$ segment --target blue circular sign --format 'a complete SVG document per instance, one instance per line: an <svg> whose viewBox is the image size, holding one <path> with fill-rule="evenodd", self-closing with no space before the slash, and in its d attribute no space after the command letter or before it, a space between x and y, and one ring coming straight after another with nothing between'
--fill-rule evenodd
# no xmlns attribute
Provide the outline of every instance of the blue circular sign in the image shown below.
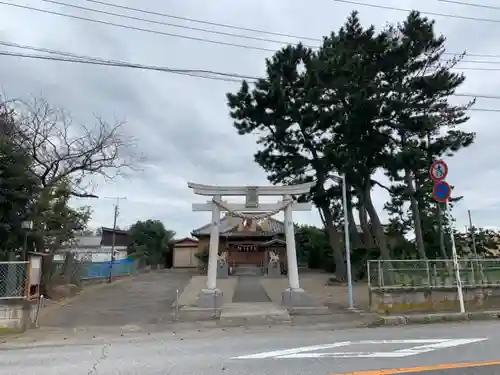
<svg viewBox="0 0 500 375"><path fill-rule="evenodd" d="M440 181L435 183L433 191L433 196L436 201L441 202L445 202L450 198L451 192L451 188L449 184L444 181Z"/></svg>

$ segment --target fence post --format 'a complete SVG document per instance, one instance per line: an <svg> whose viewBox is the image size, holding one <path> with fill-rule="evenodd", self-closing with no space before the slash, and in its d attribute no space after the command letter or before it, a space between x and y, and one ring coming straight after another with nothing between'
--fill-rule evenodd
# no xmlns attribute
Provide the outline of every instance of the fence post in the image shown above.
<svg viewBox="0 0 500 375"><path fill-rule="evenodd" d="M428 286L431 286L431 282L430 265L430 261L428 260L424 261L426 262L426 270L427 274Z"/></svg>
<svg viewBox="0 0 500 375"><path fill-rule="evenodd" d="M179 308L179 291L177 288L176 292L175 309L174 311L175 315L174 319L177 321L178 320Z"/></svg>
<svg viewBox="0 0 500 375"><path fill-rule="evenodd" d="M381 261L379 258L378 262L378 266L379 282L379 287L383 287L384 285L384 280Z"/></svg>
<svg viewBox="0 0 500 375"><path fill-rule="evenodd" d="M34 322L35 327L38 328L39 326L39 315L41 310L43 306L43 302L44 298L43 294L39 296L37 305L35 317Z"/></svg>
<svg viewBox="0 0 500 375"><path fill-rule="evenodd" d="M471 283L470 281L469 285L476 285L475 271L474 266L474 260L470 260L471 274Z"/></svg>
<svg viewBox="0 0 500 375"><path fill-rule="evenodd" d="M367 276L369 289L371 286L371 275L370 268L371 268L370 266L372 261L368 260L367 265Z"/></svg>
<svg viewBox="0 0 500 375"><path fill-rule="evenodd" d="M435 285L439 284L438 283L437 268L437 267L435 263L433 263L432 268L433 268L434 284Z"/></svg>

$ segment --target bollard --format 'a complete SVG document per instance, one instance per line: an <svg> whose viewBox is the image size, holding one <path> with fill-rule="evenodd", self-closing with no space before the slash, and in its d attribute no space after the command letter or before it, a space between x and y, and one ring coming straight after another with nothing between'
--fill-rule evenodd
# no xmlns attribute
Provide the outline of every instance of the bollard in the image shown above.
<svg viewBox="0 0 500 375"><path fill-rule="evenodd" d="M35 327L38 328L39 326L39 317L40 311L43 306L43 302L44 298L43 293L39 298L38 300L36 312L34 322Z"/></svg>
<svg viewBox="0 0 500 375"><path fill-rule="evenodd" d="M178 321L179 307L179 291L177 288L176 293L175 309L174 312L174 320Z"/></svg>

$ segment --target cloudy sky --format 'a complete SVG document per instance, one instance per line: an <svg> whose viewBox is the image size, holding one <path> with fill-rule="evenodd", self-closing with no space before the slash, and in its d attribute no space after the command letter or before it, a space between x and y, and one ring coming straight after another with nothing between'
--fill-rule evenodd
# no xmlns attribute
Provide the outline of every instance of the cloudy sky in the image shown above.
<svg viewBox="0 0 500 375"><path fill-rule="evenodd" d="M126 131L137 138L147 161L143 171L111 184L99 182L96 193L102 197L127 197L120 202L119 226L125 227L136 221L151 218L159 219L182 236L209 221L209 213L191 213L191 202L205 200L194 195L187 187L187 181L226 185L257 185L266 183L266 176L253 161L255 144L252 138L238 136L231 126L224 93L238 90L238 83L203 79L169 73L36 60L0 56L0 83L4 92L10 97L42 95L54 105L70 111L74 118L82 122L91 121L94 113L112 121L114 117L127 119ZM258 76L264 73L264 59L272 52L190 40L165 34L174 34L276 50L281 44L220 35L89 12L39 0L1 0L7 3L27 6L157 31L148 32L94 23L0 4L0 40L102 58L183 69L204 69ZM407 12L327 0L257 0L247 1L213 0L154 1L108 0L116 4L188 18L304 37L319 38L338 28L353 9L358 9L363 23L378 26L403 19ZM467 51L474 55L499 55L495 57L470 56L466 58L469 62L460 64L468 78L460 92L467 94L498 95L500 80L500 47L495 37L500 30L500 10L468 7L432 0L362 0L364 4L410 9L454 15L459 17L436 16L438 31L447 35L449 52ZM478 99L476 109L493 109L498 111L473 111L467 129L477 132L477 143L449 161L450 169L448 181L456 186L457 194L466 196L455 211L460 230L467 224L467 209L472 210L475 226L499 227L500 198L494 185L500 181L496 166L499 154L500 126L500 100ZM301 39L261 34L112 8L82 0L59 0L71 4L180 25L293 43ZM91 204L94 210L91 226L112 226L113 199L102 198L98 200L78 201L74 204ZM319 224L317 212L297 213L295 219L302 223ZM377 190L373 196L381 210L386 195ZM3 51L30 52L0 46ZM304 40L309 46L318 42ZM479 18L473 21L459 16Z"/></svg>

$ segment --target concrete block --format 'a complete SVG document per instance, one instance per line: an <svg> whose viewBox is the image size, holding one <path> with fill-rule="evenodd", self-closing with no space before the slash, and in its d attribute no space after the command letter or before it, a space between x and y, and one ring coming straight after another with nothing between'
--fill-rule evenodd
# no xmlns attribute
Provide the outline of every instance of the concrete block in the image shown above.
<svg viewBox="0 0 500 375"><path fill-rule="evenodd" d="M330 310L329 310L327 306L319 305L321 306L291 306L288 310L290 315L297 316L309 316L326 315L330 316L332 314Z"/></svg>
<svg viewBox="0 0 500 375"><path fill-rule="evenodd" d="M179 310L179 314L178 319L180 321L200 321L215 320L220 318L221 313L221 309L205 308L199 307L185 306Z"/></svg>
<svg viewBox="0 0 500 375"><path fill-rule="evenodd" d="M223 304L223 295L221 291L217 289L202 289L198 296L198 307L203 308L216 309L220 308Z"/></svg>
<svg viewBox="0 0 500 375"><path fill-rule="evenodd" d="M282 293L282 304L286 306L292 307L309 306L315 306L316 304L313 297L307 293L302 289L291 289L289 288Z"/></svg>
<svg viewBox="0 0 500 375"><path fill-rule="evenodd" d="M227 262L222 262L218 261L217 268L217 278L220 279L225 279L229 277L229 266Z"/></svg>
<svg viewBox="0 0 500 375"><path fill-rule="evenodd" d="M280 278L282 277L281 272L281 267L280 263L273 263L269 262L267 269L267 276L271 278Z"/></svg>

